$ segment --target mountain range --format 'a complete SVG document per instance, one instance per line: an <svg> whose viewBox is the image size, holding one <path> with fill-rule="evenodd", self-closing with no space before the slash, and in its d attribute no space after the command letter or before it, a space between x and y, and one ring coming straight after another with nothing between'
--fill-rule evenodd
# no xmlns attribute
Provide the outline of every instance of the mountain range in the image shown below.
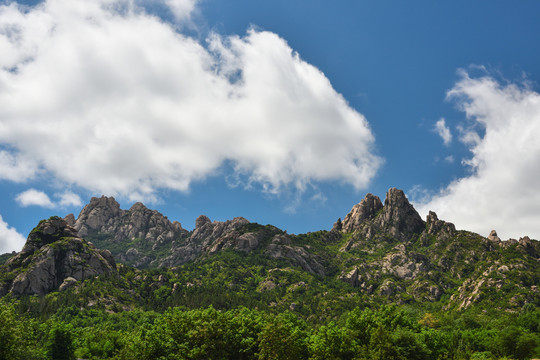
<svg viewBox="0 0 540 360"><path fill-rule="evenodd" d="M224 222L214 221L203 215L198 218L194 231L185 230L179 222L170 219L138 202L126 211L111 197L92 198L76 218L73 214L41 221L30 234L21 253L3 255L1 259L0 296L43 295L53 292L80 292L93 281L123 278L128 272L131 280L139 278L140 282L124 282L121 287L124 291L137 293L136 287L162 288L170 305L174 305L175 294L198 288L199 292L210 291L215 279L200 269L219 268L226 289L242 289L245 294L265 294L257 297L258 306L297 308L294 294L301 288L310 288L307 292L315 297L330 296L333 304L361 301L406 304L435 304L441 308L462 310L474 306L494 306L512 311L530 303L540 306L538 285L540 278L540 243L527 237L502 241L493 230L488 237L458 229L453 224L440 220L433 211L423 220L400 189L391 188L387 193L384 203L376 196L368 194L328 231L294 235L270 225L260 225L239 217ZM102 294L101 299L111 297L110 304L122 304L121 295ZM100 300L95 294L84 300L89 304ZM247 273L238 278L239 271Z"/></svg>

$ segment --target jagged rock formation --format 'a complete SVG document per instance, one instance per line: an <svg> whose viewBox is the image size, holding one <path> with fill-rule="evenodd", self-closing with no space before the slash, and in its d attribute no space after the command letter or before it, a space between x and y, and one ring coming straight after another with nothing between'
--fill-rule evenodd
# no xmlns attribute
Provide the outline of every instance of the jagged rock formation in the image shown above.
<svg viewBox="0 0 540 360"><path fill-rule="evenodd" d="M99 198L93 197L88 205L84 207L75 221L72 214L67 215L65 220L77 230L80 236L90 239L100 247L106 248L110 246L110 242L123 244L114 248L114 255L119 261L126 262L139 267L149 266L154 258L148 254L161 248L169 249L174 241L186 236L188 232L182 228L181 224L176 221L172 222L156 210L151 210L138 201L128 210L120 209L119 203L112 197L103 196ZM116 251L118 249L123 251Z"/></svg>
<svg viewBox="0 0 540 360"><path fill-rule="evenodd" d="M373 218L383 207L383 205L379 197L373 195L368 193L365 197L360 203L353 206L352 210L348 213L344 219L340 230L345 233L354 231L359 228L365 221Z"/></svg>
<svg viewBox="0 0 540 360"><path fill-rule="evenodd" d="M92 198L89 204L83 208L73 226L79 233L83 237L93 233L97 233L114 234L113 241L123 241L127 239L140 238L157 245L173 240L179 235L187 233L177 221L171 223L167 218L157 211L148 209L146 206L139 202L135 203L129 210L121 210L118 202L112 197L107 197L103 196L100 198ZM65 218L68 220L72 218L72 213Z"/></svg>
<svg viewBox="0 0 540 360"><path fill-rule="evenodd" d="M293 246L290 236L283 234L278 234L273 237L271 243L266 249L265 254L274 259L288 259L295 265L299 266L304 270L310 273L320 275L325 275L325 269L319 256L310 253L309 250L301 246Z"/></svg>
<svg viewBox="0 0 540 360"><path fill-rule="evenodd" d="M366 241L377 242L386 240L396 240L405 241L415 234L418 234L425 226L424 222L411 204L410 204L402 190L391 188L387 193L384 206L377 196L369 194L358 204L354 206L349 214L345 218L341 230L342 233L348 233L353 232L355 234L342 250L348 251Z"/></svg>
<svg viewBox="0 0 540 360"><path fill-rule="evenodd" d="M272 236L283 231L276 228L269 230L257 224L251 224L247 219L240 217L225 221L212 221L204 215L197 217L195 229L191 232L184 230L178 222L171 222L157 211L147 209L142 203L136 203L128 210L123 210L113 197L102 197L92 198L89 204L85 206L76 220L72 214L66 216L65 220L72 223L74 228L78 230L80 235L85 236L100 247L111 249L118 260L140 268L149 267L167 267L178 266L206 255L212 255L228 249L241 252L250 252L260 249L273 259L285 259L292 265L299 266L310 273L324 274L324 268L319 259L300 246L292 246L274 241Z"/></svg>
<svg viewBox="0 0 540 360"><path fill-rule="evenodd" d="M212 254L220 250L224 250L230 248L242 251L247 251L254 250L258 245L258 241L256 237L251 234L243 234L237 231L249 222L246 218L239 217L223 222L216 221L212 222L207 216L201 215L196 220L196 227L188 238L184 241L174 243L168 256L159 262L159 266L176 266L198 258L202 254L208 252Z"/></svg>
<svg viewBox="0 0 540 360"><path fill-rule="evenodd" d="M510 306L518 307L528 302L537 302L540 277L540 243L525 236L518 240L501 241L493 230L488 237L456 229L454 225L440 219L431 211L424 222L400 189L389 189L384 203L376 196L369 194L329 231L292 235L270 225L263 226L239 217L225 221L213 221L203 215L198 217L194 231L185 231L178 222L171 222L157 211L147 209L142 203L136 203L128 210L122 210L114 198L93 198L77 218L70 214L63 220L56 218L41 223L31 235L23 251L10 259L0 272L0 296L9 292L16 294L31 293L42 294L52 290L65 291L83 279L113 270L114 262L110 253L98 250L79 236L84 235L100 248L111 250L118 261L139 267L175 267L190 262L211 263L214 256L228 250L267 264L267 276L259 285L257 291L266 292L281 287L300 292L305 286L294 287L288 278L307 273L348 283L352 292L397 303L444 300L447 308L464 309L485 300L487 295L505 297ZM187 286L205 286L190 279Z"/></svg>
<svg viewBox="0 0 540 360"><path fill-rule="evenodd" d="M338 278L368 294L374 294L404 302L408 301L412 298L416 301L437 301L445 293L453 294L447 306L463 309L480 300L480 288L497 285L497 272L506 269L500 267L508 253L522 253L508 265L513 269L525 269L534 273L539 273L538 251L540 247L538 242L525 237L519 240L501 241L494 230L487 238L465 231L457 231L453 224L440 220L434 212L430 212L424 222L400 189L390 189L383 206L378 198L370 194L350 211L342 223L340 227L335 225L333 231L340 231L348 239L343 245L340 250L346 260ZM513 284L524 293L534 284L513 279L506 285ZM531 300L531 296L522 295L513 300L518 305ZM464 282L456 289L456 282ZM502 285L499 280L497 289L501 289Z"/></svg>
<svg viewBox="0 0 540 360"><path fill-rule="evenodd" d="M60 288L63 290L77 282L99 275L116 271L115 262L109 250L99 250L92 244L78 236L77 231L64 220L56 216L42 222L32 230L22 251L7 261L6 265L6 272L12 275L1 285L0 296L10 292L15 295L28 294L42 295Z"/></svg>

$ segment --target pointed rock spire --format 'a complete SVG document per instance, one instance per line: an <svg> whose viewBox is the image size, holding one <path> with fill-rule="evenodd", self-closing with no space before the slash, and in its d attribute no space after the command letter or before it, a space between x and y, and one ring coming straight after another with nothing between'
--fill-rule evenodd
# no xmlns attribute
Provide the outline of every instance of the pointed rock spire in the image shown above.
<svg viewBox="0 0 540 360"><path fill-rule="evenodd" d="M78 230L79 234L84 237L91 231L101 229L112 218L118 217L122 214L122 210L120 208L120 204L112 197L101 196L100 198L92 197L90 203L82 209L73 227Z"/></svg>
<svg viewBox="0 0 540 360"><path fill-rule="evenodd" d="M354 231L360 228L360 227L364 221L374 218L378 211L382 209L383 205L379 197L375 196L370 193L368 193L363 200L359 203L353 206L351 210L346 216L342 222L341 231L345 232L345 233Z"/></svg>
<svg viewBox="0 0 540 360"><path fill-rule="evenodd" d="M424 227L424 223L419 214L409 202L403 191L395 188L390 188L387 193L383 209L377 220L380 228L386 231L395 238L399 239L403 239L414 233L420 232Z"/></svg>

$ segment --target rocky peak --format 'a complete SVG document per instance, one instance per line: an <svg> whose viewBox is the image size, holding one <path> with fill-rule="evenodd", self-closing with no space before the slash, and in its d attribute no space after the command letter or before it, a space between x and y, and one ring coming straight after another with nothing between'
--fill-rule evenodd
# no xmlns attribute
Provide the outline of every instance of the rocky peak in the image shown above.
<svg viewBox="0 0 540 360"><path fill-rule="evenodd" d="M383 208L383 205L379 197L373 195L368 193L362 201L358 204L354 205L350 212L347 214L342 223L341 231L347 233L359 229L363 222L374 217L379 210Z"/></svg>
<svg viewBox="0 0 540 360"><path fill-rule="evenodd" d="M76 219L74 215L74 214L71 213L64 217L64 219L68 225L73 227L75 225Z"/></svg>
<svg viewBox="0 0 540 360"><path fill-rule="evenodd" d="M427 217L426 222L427 233L430 235L444 234L448 236L453 236L456 234L456 230L454 224L440 220L438 218L436 212L430 211Z"/></svg>
<svg viewBox="0 0 540 360"><path fill-rule="evenodd" d="M487 235L487 239L491 240L492 241L496 241L498 242L502 240L499 238L497 233L496 230L492 230L488 236Z"/></svg>
<svg viewBox="0 0 540 360"><path fill-rule="evenodd" d="M538 257L538 241L534 242L527 236L522 237L524 238L520 238L518 243L529 255L534 257Z"/></svg>
<svg viewBox="0 0 540 360"><path fill-rule="evenodd" d="M87 278L115 271L116 267L113 257L108 250L99 250L94 245L78 236L77 231L64 220L58 217L51 217L50 219L41 221L36 228L32 230L22 251L13 257L6 263L8 271L13 273L14 278L13 282L1 284L0 292L10 292L17 295L22 294L33 294L42 295L58 289L68 278L73 278L70 282L83 280Z"/></svg>
<svg viewBox="0 0 540 360"><path fill-rule="evenodd" d="M132 205L132 206L129 210L129 211L134 212L143 212L147 210L149 210L144 204L140 202L137 202Z"/></svg>
<svg viewBox="0 0 540 360"><path fill-rule="evenodd" d="M113 240L117 242L139 238L147 240L153 243L162 243L166 241L171 241L182 234L187 233L181 226L179 222L172 223L163 215L157 211L148 209L145 205L139 202L133 204L129 210L120 209L119 203L112 197L107 197L103 196L100 198L93 197L88 205L84 207L76 221L74 227L78 231L81 236L85 236L96 233L107 234L111 236Z"/></svg>
<svg viewBox="0 0 540 360"><path fill-rule="evenodd" d="M200 215L196 220L195 227L196 229L199 228L203 227L206 224L211 224L211 220L206 216L204 215Z"/></svg>
<svg viewBox="0 0 540 360"><path fill-rule="evenodd" d="M63 238L70 237L78 237L77 230L70 226L68 224L65 220L59 217L51 217L50 219L41 221L37 227L33 229L28 238L26 243L21 252L24 255L30 254L44 246L55 242Z"/></svg>
<svg viewBox="0 0 540 360"><path fill-rule="evenodd" d="M172 247L173 242L188 236L188 232L182 228L181 224L176 221L172 223L168 218L156 210L149 209L140 202L133 204L129 210L121 209L119 203L112 197L103 196L99 198L94 197L83 209L75 222L74 227L80 235L94 242L101 248L114 248L114 256L120 261L125 261L137 267L144 267L149 265L154 259L152 252L159 248L166 247ZM109 247L112 243L123 243L127 246Z"/></svg>
<svg viewBox="0 0 540 360"><path fill-rule="evenodd" d="M97 230L98 231L112 219L120 216L124 213L120 208L120 204L112 197L101 196L100 198L92 197L89 204L84 207L80 213L74 225L74 226L82 236L86 236L89 232Z"/></svg>
<svg viewBox="0 0 540 360"><path fill-rule="evenodd" d="M402 239L406 238L411 234L419 232L424 228L424 223L419 214L409 202L403 191L392 187L387 193L382 212L378 216L376 220L381 229L382 230L386 231L396 239Z"/></svg>

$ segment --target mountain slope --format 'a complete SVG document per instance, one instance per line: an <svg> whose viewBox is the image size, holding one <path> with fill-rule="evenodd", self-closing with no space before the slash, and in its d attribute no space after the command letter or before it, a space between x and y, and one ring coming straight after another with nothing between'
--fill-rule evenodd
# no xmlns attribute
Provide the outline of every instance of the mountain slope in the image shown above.
<svg viewBox="0 0 540 360"><path fill-rule="evenodd" d="M488 238L469 232L456 230L454 225L438 219L432 211L423 221L401 190L389 189L384 203L377 197L369 194L329 231L292 235L270 225L262 226L240 217L223 222L213 221L203 215L198 218L194 231L186 231L176 222L171 223L166 217L137 203L129 210L122 210L113 198L93 198L75 221L74 216L65 217L78 231L91 241L100 248L110 250L119 263L153 269L146 273L121 265L119 277L128 276L111 287L99 279L100 286L105 286L128 306L145 306L151 303L154 307L183 305L194 306L193 298L202 303L226 306L250 303L259 308L290 309L301 311L298 304L304 303L324 314L329 306L350 308L359 303L437 304L439 308L463 310L475 306L494 306L504 309L517 309L527 304L540 305L537 286L540 281L539 242L525 237L519 240L502 241L493 233ZM77 285L79 293L91 298L94 279ZM11 274L15 263L12 258L8 263ZM156 299L153 291L159 290L161 295ZM41 292L56 290L52 287ZM128 292L132 298L124 298Z"/></svg>
<svg viewBox="0 0 540 360"><path fill-rule="evenodd" d="M10 293L14 295L43 295L52 291L63 290L80 281L103 274L109 274L116 271L116 264L109 250L99 250L92 244L78 236L76 230L68 225L66 221L58 217L53 217L39 223L37 227L32 230L22 251L8 260L1 270L0 283L0 296Z"/></svg>

